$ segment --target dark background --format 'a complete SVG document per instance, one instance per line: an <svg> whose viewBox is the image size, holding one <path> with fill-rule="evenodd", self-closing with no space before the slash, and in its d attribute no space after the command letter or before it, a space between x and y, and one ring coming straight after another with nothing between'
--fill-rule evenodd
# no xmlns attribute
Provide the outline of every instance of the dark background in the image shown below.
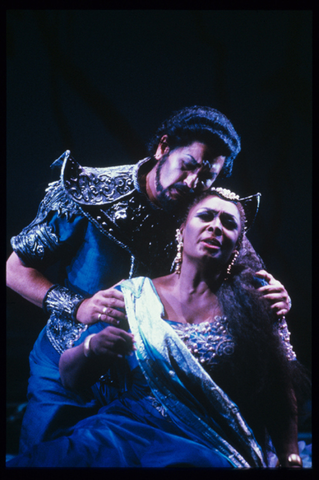
<svg viewBox="0 0 319 480"><path fill-rule="evenodd" d="M235 162L232 178L215 183L230 188L244 196L260 191L262 195L260 211L249 238L273 275L285 285L292 299L293 307L287 318L298 358L307 366L311 366L311 264L312 154L311 150L312 124L311 98L312 92L312 11L144 10L7 10L7 256L11 253L10 238L33 220L47 184L57 179L48 166L68 148L79 163L89 166L110 166L118 164L135 163L146 155L145 144L158 126L172 111L195 104L215 107L227 115L242 138L242 150ZM28 373L28 355L37 336L47 320L41 310L7 290L7 401L10 405L25 401Z"/></svg>

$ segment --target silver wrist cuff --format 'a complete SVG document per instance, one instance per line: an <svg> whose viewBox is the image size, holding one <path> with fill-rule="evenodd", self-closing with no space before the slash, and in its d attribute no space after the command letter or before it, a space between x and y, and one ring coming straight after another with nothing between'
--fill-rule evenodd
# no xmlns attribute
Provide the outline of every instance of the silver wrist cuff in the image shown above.
<svg viewBox="0 0 319 480"><path fill-rule="evenodd" d="M79 307L81 303L85 298L73 292L69 289L65 287L58 285L53 285L47 292L43 300L43 310L49 315L53 314L56 316L61 317L62 314L65 319L73 321L77 320L76 319L76 314Z"/></svg>

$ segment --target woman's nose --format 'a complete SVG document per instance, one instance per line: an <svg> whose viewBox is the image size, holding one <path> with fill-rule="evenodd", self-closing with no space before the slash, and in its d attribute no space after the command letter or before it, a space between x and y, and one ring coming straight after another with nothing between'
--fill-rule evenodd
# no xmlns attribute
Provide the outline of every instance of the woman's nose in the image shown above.
<svg viewBox="0 0 319 480"><path fill-rule="evenodd" d="M208 228L208 230L219 233L223 232L222 231L222 224L219 218L217 217L216 217L209 223Z"/></svg>

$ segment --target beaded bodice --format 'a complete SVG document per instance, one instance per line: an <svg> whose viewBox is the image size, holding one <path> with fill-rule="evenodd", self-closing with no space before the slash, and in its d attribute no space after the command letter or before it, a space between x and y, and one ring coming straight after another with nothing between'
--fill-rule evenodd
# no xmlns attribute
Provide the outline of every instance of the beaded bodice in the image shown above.
<svg viewBox="0 0 319 480"><path fill-rule="evenodd" d="M167 321L185 344L190 351L206 370L209 370L220 361L223 356L230 355L234 352L235 344L232 336L229 331L228 322L226 316L215 316L214 322L205 322L198 324L185 324L171 321Z"/></svg>

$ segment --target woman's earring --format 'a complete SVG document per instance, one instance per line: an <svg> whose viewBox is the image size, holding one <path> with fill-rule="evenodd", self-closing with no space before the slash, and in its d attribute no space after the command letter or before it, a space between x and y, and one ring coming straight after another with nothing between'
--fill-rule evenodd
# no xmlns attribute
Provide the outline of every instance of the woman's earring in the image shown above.
<svg viewBox="0 0 319 480"><path fill-rule="evenodd" d="M183 240L182 235L179 229L178 230L177 228L175 237L177 242L177 253L174 260L175 269L175 273L179 275L180 275L181 271L182 258Z"/></svg>
<svg viewBox="0 0 319 480"><path fill-rule="evenodd" d="M230 275L232 267L236 261L237 258L239 254L240 253L236 250L234 250L233 255L233 257L227 268L226 272L226 276L224 280L228 280L227 279Z"/></svg>

